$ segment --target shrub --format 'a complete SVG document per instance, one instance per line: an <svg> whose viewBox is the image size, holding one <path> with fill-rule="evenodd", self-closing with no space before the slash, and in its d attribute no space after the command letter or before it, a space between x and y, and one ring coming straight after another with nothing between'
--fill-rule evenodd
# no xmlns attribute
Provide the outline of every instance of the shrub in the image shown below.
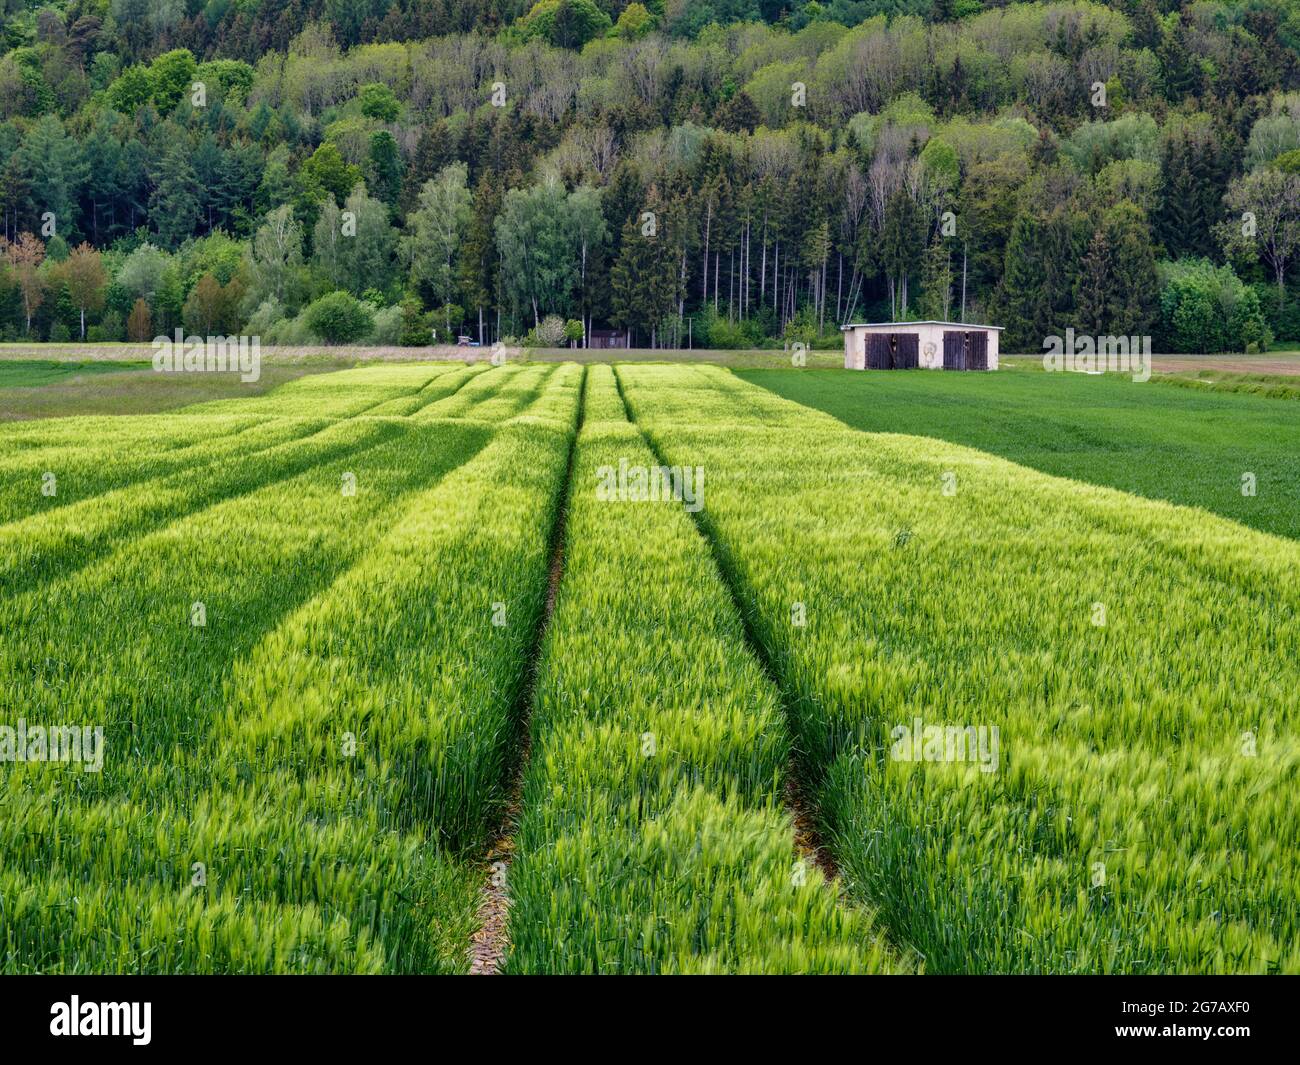
<svg viewBox="0 0 1300 1065"><path fill-rule="evenodd" d="M372 331L366 339L372 344L387 346L395 346L399 344L403 326L403 312L400 306L382 307L374 313L374 325Z"/></svg>
<svg viewBox="0 0 1300 1065"><path fill-rule="evenodd" d="M315 335L328 344L346 344L360 339L370 333L374 326L372 310L347 292L335 291L324 296L310 305L304 313L305 324Z"/></svg>
<svg viewBox="0 0 1300 1065"><path fill-rule="evenodd" d="M398 343L403 346L423 346L429 344L431 339L431 330L430 317L424 310L418 299L410 296L401 303L401 328Z"/></svg>
<svg viewBox="0 0 1300 1065"><path fill-rule="evenodd" d="M564 320L555 315L549 315L530 331L524 341L526 347L560 347L566 342L566 328Z"/></svg>
<svg viewBox="0 0 1300 1065"><path fill-rule="evenodd" d="M273 330L274 326L285 318L285 309L283 305L275 296L272 296L260 303L249 319L247 327L250 335L255 336L262 336L268 334Z"/></svg>
<svg viewBox="0 0 1300 1065"><path fill-rule="evenodd" d="M124 336L124 327L121 317L114 312L108 312L102 317L100 324L88 327L87 337L90 342L112 342L121 341Z"/></svg>
<svg viewBox="0 0 1300 1065"><path fill-rule="evenodd" d="M1186 259L1159 264L1161 287L1160 307L1161 350L1197 354L1245 350L1246 344L1252 342L1266 347L1272 339L1257 293L1243 285L1230 266L1216 266L1207 259Z"/></svg>

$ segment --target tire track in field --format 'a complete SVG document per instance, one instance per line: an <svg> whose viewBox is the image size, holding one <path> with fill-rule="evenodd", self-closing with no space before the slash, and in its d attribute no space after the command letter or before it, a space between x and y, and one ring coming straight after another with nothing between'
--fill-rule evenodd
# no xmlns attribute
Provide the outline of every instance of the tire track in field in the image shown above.
<svg viewBox="0 0 1300 1065"><path fill-rule="evenodd" d="M819 869L843 901L845 897L840 881L838 868L830 851L824 844L818 826L817 803L805 779L795 751L791 756L785 783L785 804L794 824L794 842L801 859ZM782 709L789 724L786 690L750 621L732 572L726 564L720 546L703 519L701 511L687 512L708 549L722 583L742 624L746 644L781 699ZM618 368L614 365L615 382L628 422L636 427L643 441L660 466L668 465L657 444L635 418L626 395Z"/></svg>
<svg viewBox="0 0 1300 1065"><path fill-rule="evenodd" d="M509 947L508 916L509 907L508 874L513 855L525 774L530 752L529 717L541 668L542 647L554 610L564 570L564 548L578 437L583 425L587 370L584 364L579 387L577 418L570 438L566 472L560 488L550 542L547 592L526 671L526 680L517 704L515 718L519 739L519 754L500 833L484 857L487 873L477 914L480 928L472 935L469 950L469 975L498 975Z"/></svg>

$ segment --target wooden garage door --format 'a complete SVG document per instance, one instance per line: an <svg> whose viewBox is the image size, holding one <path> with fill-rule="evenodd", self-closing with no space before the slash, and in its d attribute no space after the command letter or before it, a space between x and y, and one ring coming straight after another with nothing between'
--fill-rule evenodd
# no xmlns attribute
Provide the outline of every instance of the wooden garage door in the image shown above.
<svg viewBox="0 0 1300 1065"><path fill-rule="evenodd" d="M919 367L919 335L915 333L894 334L896 341L894 353L894 367L901 369L915 369Z"/></svg>
<svg viewBox="0 0 1300 1065"><path fill-rule="evenodd" d="M943 369L948 370L962 370L966 368L966 360L965 335L962 331L945 330L943 338Z"/></svg>
<svg viewBox="0 0 1300 1065"><path fill-rule="evenodd" d="M967 368L971 370L988 370L987 333L981 331L968 333L969 349Z"/></svg>
<svg viewBox="0 0 1300 1065"><path fill-rule="evenodd" d="M889 334L869 333L866 336L865 365L867 369L891 369L892 359Z"/></svg>

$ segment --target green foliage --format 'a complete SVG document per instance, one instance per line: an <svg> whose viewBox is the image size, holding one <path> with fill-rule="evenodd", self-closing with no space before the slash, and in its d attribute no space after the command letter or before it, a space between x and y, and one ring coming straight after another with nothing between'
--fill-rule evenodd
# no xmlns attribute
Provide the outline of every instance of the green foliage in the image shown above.
<svg viewBox="0 0 1300 1065"><path fill-rule="evenodd" d="M332 196L336 204L341 206L353 189L363 179L359 168L344 161L336 144L327 142L319 146L302 165L298 173L298 181L302 194L306 201L317 204L323 202L326 196Z"/></svg>
<svg viewBox="0 0 1300 1065"><path fill-rule="evenodd" d="M1251 342L1266 347L1272 336L1264 320L1257 295L1240 281L1230 266L1217 266L1203 258L1160 263L1160 325L1162 350L1189 353L1241 352Z"/></svg>
<svg viewBox="0 0 1300 1065"><path fill-rule="evenodd" d="M401 111L401 104L388 85L381 83L371 83L362 86L357 93L361 111L364 115L382 122L394 122Z"/></svg>
<svg viewBox="0 0 1300 1065"><path fill-rule="evenodd" d="M611 18L592 0L538 0L525 16L521 17L517 24L525 39L540 38L557 47L580 48L590 40L608 33L612 26Z"/></svg>
<svg viewBox="0 0 1300 1065"><path fill-rule="evenodd" d="M398 343L404 346L424 346L431 342L431 318L424 310L418 299L409 297L401 302L402 317Z"/></svg>
<svg viewBox="0 0 1300 1065"><path fill-rule="evenodd" d="M372 312L352 295L342 290L329 293L310 305L304 313L306 323L315 335L330 344L347 343L360 339L370 332L374 324Z"/></svg>
<svg viewBox="0 0 1300 1065"><path fill-rule="evenodd" d="M614 28L615 35L623 39L634 40L642 38L653 29L655 20L645 5L636 1L627 5L620 14Z"/></svg>
<svg viewBox="0 0 1300 1065"><path fill-rule="evenodd" d="M179 49L159 55L150 65L149 72L153 103L160 113L167 114L176 108L182 98L189 96L198 71L198 66L193 55L186 49Z"/></svg>

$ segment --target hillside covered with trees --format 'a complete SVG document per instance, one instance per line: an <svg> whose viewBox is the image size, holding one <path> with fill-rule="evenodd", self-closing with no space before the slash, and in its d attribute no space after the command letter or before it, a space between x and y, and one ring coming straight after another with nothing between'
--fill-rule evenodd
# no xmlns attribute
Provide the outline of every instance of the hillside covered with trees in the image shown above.
<svg viewBox="0 0 1300 1065"><path fill-rule="evenodd" d="M1252 350L1300 336L1300 7L1295 0L1068 2L996 5L973 0L649 0L468 0L0 0L0 340L144 340L173 331L258 334L264 343L428 343L431 333L561 344L609 326L631 330L635 344L729 347L836 342L841 321L940 317L1006 324L1005 349L1038 351L1049 334L1154 335L1160 351Z"/></svg>

